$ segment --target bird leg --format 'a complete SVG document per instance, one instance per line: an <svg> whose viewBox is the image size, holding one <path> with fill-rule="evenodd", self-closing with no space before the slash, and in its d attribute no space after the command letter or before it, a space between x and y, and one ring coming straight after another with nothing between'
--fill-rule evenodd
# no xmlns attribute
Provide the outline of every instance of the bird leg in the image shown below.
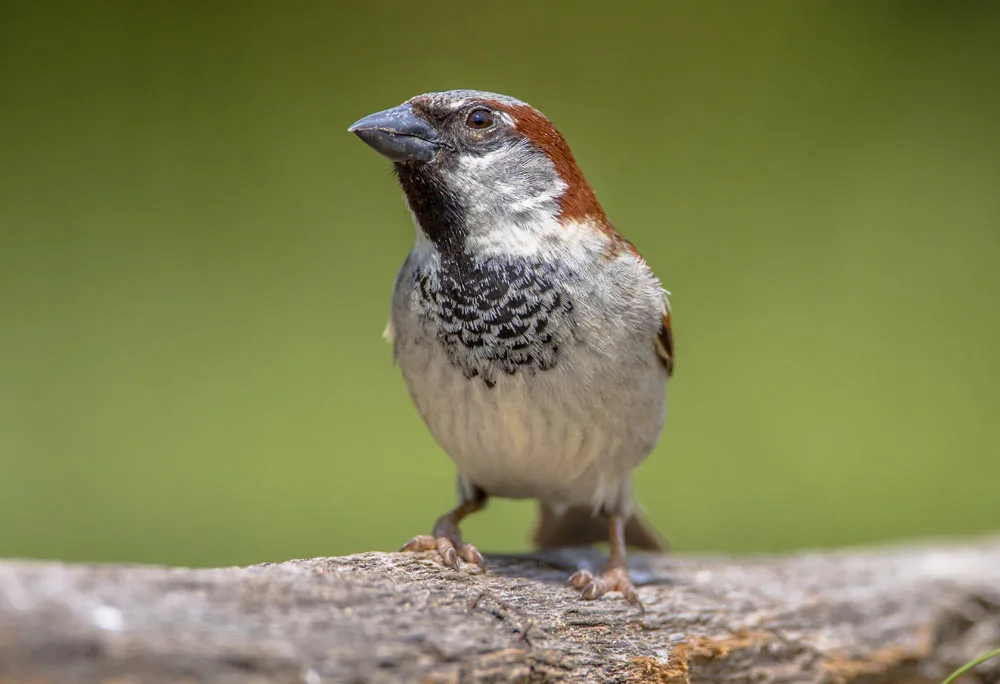
<svg viewBox="0 0 1000 684"><path fill-rule="evenodd" d="M612 515L608 517L609 527L610 549L609 559L599 576L595 576L588 570L582 569L574 573L566 583L582 591L580 596L586 600L594 600L611 591L619 591L629 603L638 606L644 613L644 607L639 599L637 591L629 577L626 551L625 528L625 518L620 515Z"/></svg>
<svg viewBox="0 0 1000 684"><path fill-rule="evenodd" d="M460 560L479 565L484 573L488 568L481 553L475 546L463 542L458 525L466 517L485 508L487 497L481 490L476 489L472 498L461 501L458 506L437 519L431 535L419 535L414 537L403 546L399 551L432 551L438 554L446 566L458 568Z"/></svg>

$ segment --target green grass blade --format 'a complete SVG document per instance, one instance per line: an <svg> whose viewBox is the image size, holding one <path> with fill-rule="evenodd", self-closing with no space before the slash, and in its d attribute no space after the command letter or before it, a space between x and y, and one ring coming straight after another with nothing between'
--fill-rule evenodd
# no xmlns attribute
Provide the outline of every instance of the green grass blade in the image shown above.
<svg viewBox="0 0 1000 684"><path fill-rule="evenodd" d="M974 660L964 665L950 675L942 684L952 684L957 678L984 662L995 657L1000 656L1000 648L998 648L985 654Z"/></svg>

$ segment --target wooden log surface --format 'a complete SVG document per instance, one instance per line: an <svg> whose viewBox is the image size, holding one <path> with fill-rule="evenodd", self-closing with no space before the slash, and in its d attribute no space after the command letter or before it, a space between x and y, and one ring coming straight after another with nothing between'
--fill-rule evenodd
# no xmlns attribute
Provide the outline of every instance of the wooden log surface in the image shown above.
<svg viewBox="0 0 1000 684"><path fill-rule="evenodd" d="M564 550L517 556L491 556L489 574L444 568L427 555L370 553L237 568L201 569L12 561L0 562L0 682L187 682L509 682L756 682L905 683L938 682L957 665L1000 645L1000 538L750 558L633 555L633 573L647 610L644 616L614 595L587 603L563 583L576 567L599 568L600 558L593 550ZM1000 663L988 661L965 682L1000 682Z"/></svg>

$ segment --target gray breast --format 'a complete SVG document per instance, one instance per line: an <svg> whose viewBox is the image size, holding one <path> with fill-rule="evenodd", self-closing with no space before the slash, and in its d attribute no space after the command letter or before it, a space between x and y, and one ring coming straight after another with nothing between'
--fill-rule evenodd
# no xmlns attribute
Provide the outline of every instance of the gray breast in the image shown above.
<svg viewBox="0 0 1000 684"><path fill-rule="evenodd" d="M474 259L463 255L461 259L443 258L433 269L417 270L412 274L421 323L445 350L451 363L462 371L467 378L479 377L487 387L493 387L499 375L533 374L550 370L560 361L560 347L572 334L574 304L559 283L567 275L545 261L525 257Z"/></svg>

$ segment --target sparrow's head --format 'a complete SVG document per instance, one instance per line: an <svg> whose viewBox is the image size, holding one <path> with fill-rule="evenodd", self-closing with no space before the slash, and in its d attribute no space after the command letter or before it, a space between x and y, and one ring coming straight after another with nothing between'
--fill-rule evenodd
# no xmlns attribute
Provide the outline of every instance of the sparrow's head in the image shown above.
<svg viewBox="0 0 1000 684"><path fill-rule="evenodd" d="M399 180L419 228L440 247L461 248L469 238L483 238L498 231L541 231L549 227L572 223L591 224L603 231L608 224L605 215L563 137L543 114L525 103L503 95L469 90L457 90L419 95L394 108L373 114L353 124L349 130L394 163Z"/></svg>

